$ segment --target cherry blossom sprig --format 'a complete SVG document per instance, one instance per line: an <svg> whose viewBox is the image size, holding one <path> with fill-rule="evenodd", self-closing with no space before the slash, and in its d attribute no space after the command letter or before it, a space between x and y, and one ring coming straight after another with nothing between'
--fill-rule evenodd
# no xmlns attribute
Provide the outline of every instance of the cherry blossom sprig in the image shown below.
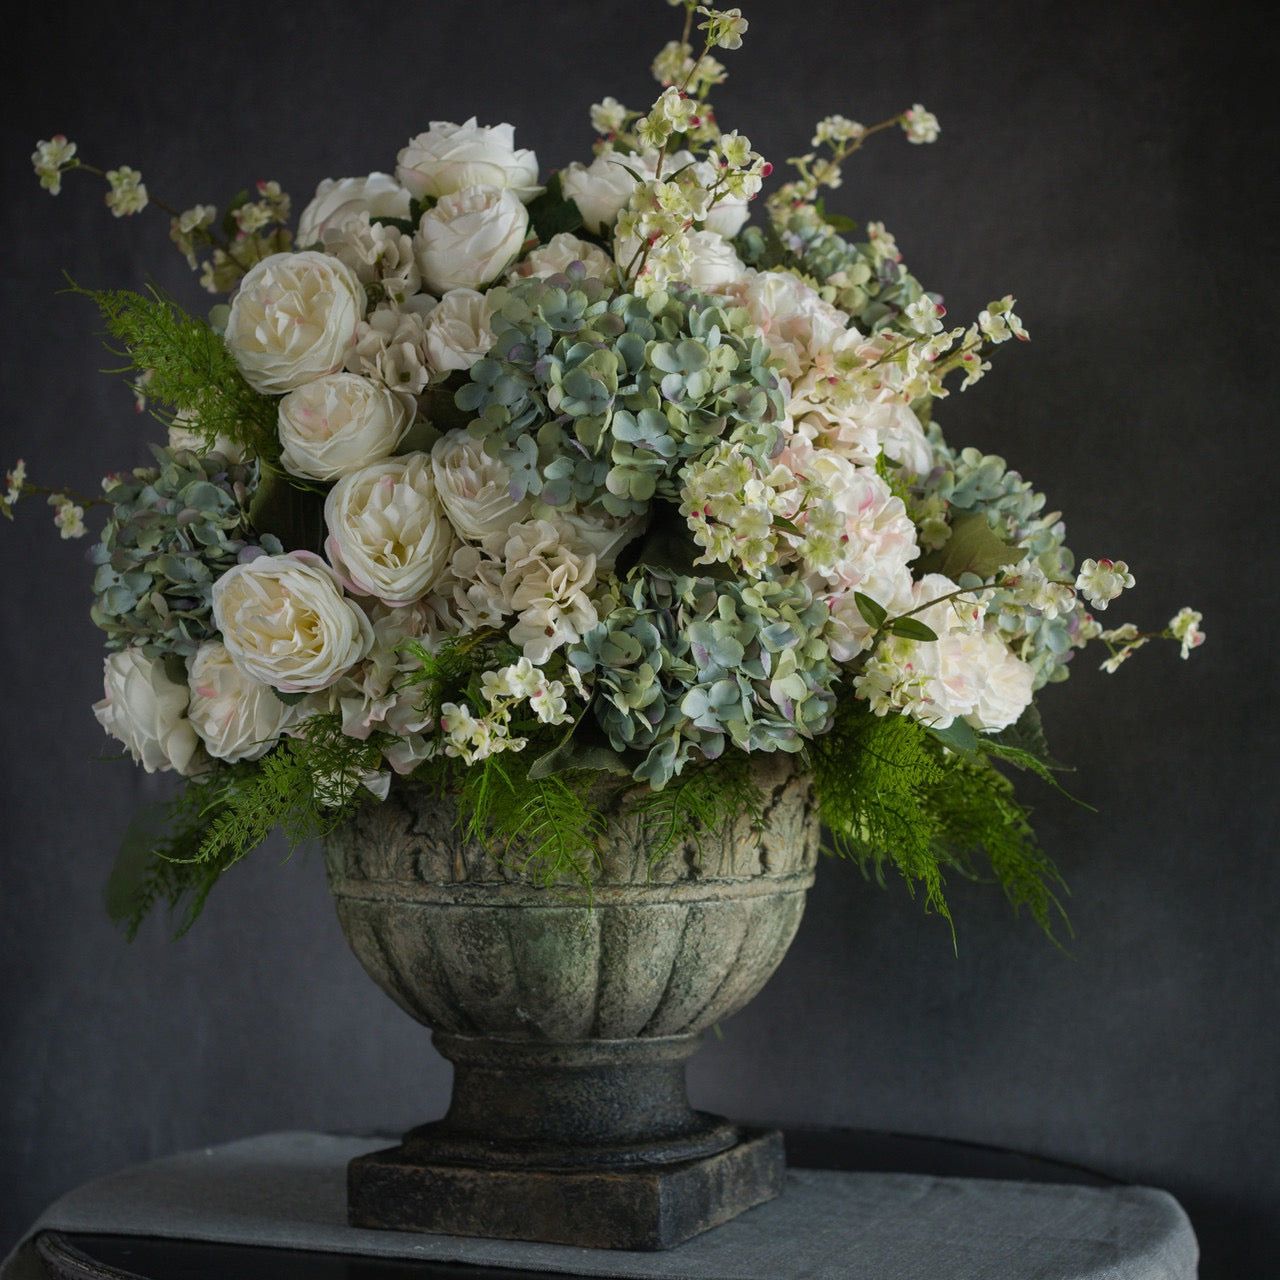
<svg viewBox="0 0 1280 1280"><path fill-rule="evenodd" d="M869 127L838 114L830 115L817 123L810 145L815 148L825 147L829 154L819 155L815 150L787 160L797 170L800 178L783 185L767 201L771 214L785 216L799 206L812 204L822 188L837 189L843 182L843 163L859 150L870 137L897 127L905 133L909 142L917 145L931 143L939 136L940 126L936 117L919 103Z"/></svg>
<svg viewBox="0 0 1280 1280"><path fill-rule="evenodd" d="M223 235L215 228L218 217L216 206L199 204L183 211L150 194L139 172L127 165L106 171L79 158L77 144L60 134L39 142L31 160L42 187L54 195L60 194L63 175L79 170L99 176L109 185L104 200L114 217L132 216L152 205L170 217L170 238L193 270L202 268L201 285L211 293L227 292L261 257L290 248L291 238L286 225L291 215L291 201L276 182L257 183L258 200L249 200L247 193L233 201L222 224ZM201 263L200 251L209 251L210 257Z"/></svg>
<svg viewBox="0 0 1280 1280"><path fill-rule="evenodd" d="M45 495L49 506L55 507L53 520L63 539L81 538L87 531L84 521L86 507L111 504L103 496L91 496L31 483L28 479L24 460L19 458L12 469L5 473L6 492L0 499L0 514L12 521L14 504L24 496Z"/></svg>

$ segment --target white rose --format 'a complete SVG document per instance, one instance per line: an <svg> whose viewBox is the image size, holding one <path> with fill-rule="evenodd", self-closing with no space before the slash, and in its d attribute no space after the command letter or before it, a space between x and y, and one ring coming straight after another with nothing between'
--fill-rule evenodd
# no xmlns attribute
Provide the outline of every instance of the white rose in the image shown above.
<svg viewBox="0 0 1280 1280"><path fill-rule="evenodd" d="M365 213L378 217L408 218L412 194L390 175L375 172L366 176L324 180L319 184L315 196L300 215L294 243L305 248L319 244L325 229L341 227L349 218Z"/></svg>
<svg viewBox="0 0 1280 1280"><path fill-rule="evenodd" d="M245 674L235 663L225 645L217 641L208 641L201 645L190 661L188 673L190 696L189 719L211 756L230 762L258 759L273 746L283 730L296 716L296 709L283 702L269 686Z"/></svg>
<svg viewBox="0 0 1280 1280"><path fill-rule="evenodd" d="M708 291L716 291L741 279L747 269L729 241L714 231L704 230L689 233L687 240L688 250L691 259L688 271L688 280L696 288Z"/></svg>
<svg viewBox="0 0 1280 1280"><path fill-rule="evenodd" d="M329 481L391 455L412 424L417 409L411 396L391 390L384 384L353 373L336 373L311 381L282 397L278 407L278 434L282 445L281 464L294 476Z"/></svg>
<svg viewBox="0 0 1280 1280"><path fill-rule="evenodd" d="M514 148L514 129L512 125L478 126L473 116L463 124L432 122L427 132L417 135L397 155L397 175L401 183L416 197L440 197L471 187L510 188L523 203L538 193L538 163L534 152Z"/></svg>
<svg viewBox="0 0 1280 1280"><path fill-rule="evenodd" d="M656 168L655 157L606 152L598 155L589 165L573 162L560 171L562 193L576 203L586 228L594 234L604 234L611 230L619 212L626 206L636 188L635 172L651 179Z"/></svg>
<svg viewBox="0 0 1280 1280"><path fill-rule="evenodd" d="M533 502L529 495L517 501L510 494L511 473L506 464L488 454L479 442L461 428L455 428L437 441L431 452L431 462L437 495L454 528L465 538L478 542L493 534L505 535L509 527L526 519Z"/></svg>
<svg viewBox="0 0 1280 1280"><path fill-rule="evenodd" d="M178 412L167 430L167 445L170 450L185 449L202 455L208 452L218 452L230 463L243 461L245 456L244 449L239 443L224 435L220 434L215 437L212 444L208 444L206 434L201 431L193 418L185 412Z"/></svg>
<svg viewBox="0 0 1280 1280"><path fill-rule="evenodd" d="M408 604L421 599L443 575L454 547L454 532L437 497L429 454L414 453L368 466L339 480L326 499L325 516L329 534L325 548L334 567L354 593L372 596L389 605Z"/></svg>
<svg viewBox="0 0 1280 1280"><path fill-rule="evenodd" d="M492 346L494 341L491 323L493 312L483 294L471 289L454 289L444 295L437 306L428 314L424 323L425 349L429 366L436 372L470 369Z"/></svg>
<svg viewBox="0 0 1280 1280"><path fill-rule="evenodd" d="M169 679L162 659L148 657L139 648L129 648L109 654L104 665L104 698L93 706L94 715L106 732L123 743L132 758L148 772L175 770L185 776L196 772L205 762L196 730L186 715L190 696L187 687Z"/></svg>
<svg viewBox="0 0 1280 1280"><path fill-rule="evenodd" d="M439 294L458 288L476 288L498 277L522 248L530 219L525 207L511 190L471 187L445 196L421 218L415 242L419 265L426 287Z"/></svg>
<svg viewBox="0 0 1280 1280"><path fill-rule="evenodd" d="M340 580L331 568L312 553L299 551L277 556L260 556L232 567L212 585L213 617L232 659L248 676L286 692L313 692L327 687L367 654L372 642L372 628L363 610L343 596Z"/></svg>
<svg viewBox="0 0 1280 1280"><path fill-rule="evenodd" d="M230 306L225 341L245 379L257 392L279 394L341 368L367 304L364 289L355 272L338 260L316 251L270 255L255 265L243 278Z"/></svg>
<svg viewBox="0 0 1280 1280"><path fill-rule="evenodd" d="M564 273L571 264L581 261L590 277L609 281L615 274L614 260L599 247L568 232L561 232L552 237L550 241L531 250L512 273L512 280L527 277L545 278L550 275Z"/></svg>

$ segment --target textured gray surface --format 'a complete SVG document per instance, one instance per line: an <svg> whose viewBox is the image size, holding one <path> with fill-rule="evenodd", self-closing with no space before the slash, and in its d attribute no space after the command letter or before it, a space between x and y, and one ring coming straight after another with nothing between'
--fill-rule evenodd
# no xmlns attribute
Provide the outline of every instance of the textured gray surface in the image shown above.
<svg viewBox="0 0 1280 1280"><path fill-rule="evenodd" d="M852 163L830 207L859 220L883 219L918 276L942 291L957 324L1005 290L1016 294L1033 340L1003 348L989 377L939 406L948 434L1006 457L1047 493L1080 554L1125 557L1139 585L1105 617L1158 625L1184 603L1203 607L1210 641L1189 662L1151 645L1113 678L1082 665L1044 700L1049 740L1093 814L1022 779L1042 840L1072 885L1070 957L1047 946L989 885L951 884L958 938L892 881L883 891L848 867L824 862L795 943L767 988L698 1052L689 1070L696 1104L739 1119L886 1129L987 1142L1092 1165L1176 1193L1198 1227L1207 1277L1271 1280L1280 1251L1279 789L1275 785L1280 676L1273 577L1276 246L1275 23L1257 0L1190 6L1032 0L959 0L892 12L843 0L738 0L752 24L716 105L782 172L828 111L873 123L917 99L939 115L944 132L932 148L877 136ZM87 619L89 571L38 504L0 526L0 668L6 675L0 730L0 1097L0 1248L62 1191L129 1162L270 1129L402 1130L442 1111L451 1073L421 1029L373 987L342 940L317 857L270 846L230 872L192 935L171 945L162 919L127 947L101 910L105 871L128 818L165 786L115 760L88 707L101 693L101 636ZM0 468L24 455L32 476L92 490L103 471L144 463L143 428L86 301L60 292L63 270L89 288L154 282L197 309L206 301L167 239L163 216L114 221L91 180L42 193L27 163L35 141L61 129L102 165L134 164L158 196L180 206L225 201L257 179L277 179L302 202L319 179L382 169L429 119L510 121L546 167L582 158L591 138L585 108L608 93L637 108L649 100L648 58L671 36L674 13L662 0L433 0L428 4L119 3L19 6L7 21L0 216Z"/></svg>
<svg viewBox="0 0 1280 1280"><path fill-rule="evenodd" d="M811 784L787 756L765 757L754 773L762 798L762 830L745 811L703 842L689 841L659 858L654 831L624 806L612 815L602 838L602 860L588 888L566 875L554 887L538 886L515 852L504 864L474 841L458 838L454 803L411 788L397 787L383 804L369 807L326 840L326 868L345 936L368 973L407 1012L433 1029L465 1035L576 1041L697 1034L741 1009L770 978L794 938L813 879L820 833Z"/></svg>
<svg viewBox="0 0 1280 1280"><path fill-rule="evenodd" d="M286 1132L181 1155L118 1173L72 1192L50 1208L33 1229L146 1235L413 1259L439 1259L568 1275L627 1277L631 1280L1008 1280L1195 1280L1197 1249L1194 1233L1178 1202L1162 1190L1140 1187L1106 1188L885 1174L790 1170L783 1196L671 1251L650 1254L347 1229L343 1183L345 1161L376 1147L379 1141ZM23 1249L0 1269L0 1280L28 1280L29 1253Z"/></svg>

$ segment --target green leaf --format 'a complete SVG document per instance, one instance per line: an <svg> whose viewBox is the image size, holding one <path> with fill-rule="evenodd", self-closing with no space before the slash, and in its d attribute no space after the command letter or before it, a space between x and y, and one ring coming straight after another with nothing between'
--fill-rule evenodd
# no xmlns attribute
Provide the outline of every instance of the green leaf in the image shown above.
<svg viewBox="0 0 1280 1280"><path fill-rule="evenodd" d="M119 925L131 920L149 877L156 856L155 851L167 815L168 805L162 802L154 802L139 809L132 818L123 836L104 889L104 901L109 917Z"/></svg>
<svg viewBox="0 0 1280 1280"><path fill-rule="evenodd" d="M279 538L286 551L305 550L321 554L325 534L324 513L324 495L315 489L300 487L282 473L263 467L258 487L250 504L249 519L254 529L260 534L272 534Z"/></svg>
<svg viewBox="0 0 1280 1280"><path fill-rule="evenodd" d="M630 776L631 768L618 753L608 746L586 742L580 743L574 738L570 739L535 759L530 766L527 777L534 781L551 777L569 769L603 771Z"/></svg>
<svg viewBox="0 0 1280 1280"><path fill-rule="evenodd" d="M278 700L285 705L292 706L296 705L303 701L308 695L307 691L291 692L286 692L273 687L272 691Z"/></svg>
<svg viewBox="0 0 1280 1280"><path fill-rule="evenodd" d="M983 579L990 578L1001 568L1019 563L1026 555L1025 549L1011 546L1000 539L991 528L984 514L977 512L964 512L954 518L950 536L944 546L921 558L918 567L919 574L940 573L957 582L964 573L971 573Z"/></svg>
<svg viewBox="0 0 1280 1280"><path fill-rule="evenodd" d="M975 730L966 722L958 718L952 721L951 725L944 729L927 726L930 734L952 750L963 753L973 752L977 750L979 745L979 737Z"/></svg>
<svg viewBox="0 0 1280 1280"><path fill-rule="evenodd" d="M863 593L854 591L855 604L864 621L870 626L877 629L883 625L887 617L887 611L876 601Z"/></svg>
<svg viewBox="0 0 1280 1280"><path fill-rule="evenodd" d="M936 641L939 636L928 625L913 617L905 616L891 620L885 624L884 630L902 638L919 641Z"/></svg>
<svg viewBox="0 0 1280 1280"><path fill-rule="evenodd" d="M575 201L564 196L559 173L551 175L544 191L528 203L527 208L531 227L541 243L545 244L556 234L575 231L583 225L582 215Z"/></svg>

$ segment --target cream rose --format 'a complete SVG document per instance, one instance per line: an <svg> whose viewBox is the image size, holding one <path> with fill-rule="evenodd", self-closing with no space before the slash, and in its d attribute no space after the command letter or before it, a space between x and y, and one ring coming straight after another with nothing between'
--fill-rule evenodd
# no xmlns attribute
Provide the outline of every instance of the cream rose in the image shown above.
<svg viewBox="0 0 1280 1280"><path fill-rule="evenodd" d="M148 772L175 770L186 776L197 772L205 761L195 727L187 717L189 694L187 687L169 679L162 659L149 657L139 648L129 648L111 653L104 664L104 698L93 706L94 715L105 731L124 745L132 758Z"/></svg>
<svg viewBox="0 0 1280 1280"><path fill-rule="evenodd" d="M362 609L344 597L339 577L318 556L300 551L274 556L260 556L231 568L212 587L213 617L233 661L248 676L286 692L311 692L331 686L348 668L365 657L372 643L372 628Z"/></svg>
<svg viewBox="0 0 1280 1280"><path fill-rule="evenodd" d="M432 370L439 372L470 369L492 346L494 341L491 323L493 312L482 293L469 289L454 289L444 295L437 306L427 315L424 323L425 347L428 362Z"/></svg>
<svg viewBox="0 0 1280 1280"><path fill-rule="evenodd" d="M589 165L573 162L560 171L562 193L577 204L587 230L598 235L611 231L618 214L630 199L637 185L633 172L651 179L656 167L656 157L602 152Z"/></svg>
<svg viewBox="0 0 1280 1280"><path fill-rule="evenodd" d="M610 281L615 275L616 269L613 259L597 246L581 239L569 232L561 232L552 237L545 245L540 245L531 250L515 269L511 279L531 277L544 278L554 274L563 273L575 262L582 262L589 277Z"/></svg>
<svg viewBox="0 0 1280 1280"><path fill-rule="evenodd" d="M336 373L311 381L284 396L278 404L278 433L282 446L281 463L292 475L319 480L333 480L392 454L412 424L417 409L411 395L393 391L384 384L354 373Z"/></svg>
<svg viewBox="0 0 1280 1280"><path fill-rule="evenodd" d="M256 390L265 394L280 394L340 368L355 337L356 329L365 312L365 290L355 273L336 258L312 251L271 255L255 265L243 278L230 306L225 341L245 379Z"/></svg>
<svg viewBox="0 0 1280 1280"><path fill-rule="evenodd" d="M427 287L439 295L458 288L475 289L497 278L522 249L530 218L525 207L511 190L473 186L445 196L421 218L415 242L420 271Z"/></svg>
<svg viewBox="0 0 1280 1280"><path fill-rule="evenodd" d="M510 494L511 473L506 464L486 453L481 444L461 428L455 428L436 442L431 453L431 463L437 494L452 525L465 538L478 542L492 535L501 535L504 541L509 527L526 519L533 503L529 496L516 501Z"/></svg>
<svg viewBox="0 0 1280 1280"><path fill-rule="evenodd" d="M300 215L294 243L305 248L318 245L326 229L341 227L348 219L363 213L376 217L408 218L412 194L392 176L377 171L366 176L324 180L319 184L315 196Z"/></svg>
<svg viewBox="0 0 1280 1280"><path fill-rule="evenodd" d="M284 729L296 716L296 708L284 703L269 686L245 674L235 663L225 645L216 640L203 643L190 660L188 674L190 697L188 717L210 755L228 762L258 759L272 747Z"/></svg>
<svg viewBox="0 0 1280 1280"><path fill-rule="evenodd" d="M366 467L339 480L326 498L325 515L329 536L325 545L331 564L354 593L375 597L388 605L409 604L422 598L444 574L454 546L454 533L436 494L429 454L413 453Z"/></svg>
<svg viewBox="0 0 1280 1280"><path fill-rule="evenodd" d="M478 126L474 116L464 123L432 122L427 132L417 135L399 153L397 159L397 178L416 197L441 197L470 187L509 188L524 203L538 193L538 164L534 151L514 148L514 126L505 123L495 126Z"/></svg>
<svg viewBox="0 0 1280 1280"><path fill-rule="evenodd" d="M690 283L696 288L708 291L716 291L733 284L742 278L747 269L729 241L714 231L704 230L691 232L687 239L690 258L687 277Z"/></svg>

